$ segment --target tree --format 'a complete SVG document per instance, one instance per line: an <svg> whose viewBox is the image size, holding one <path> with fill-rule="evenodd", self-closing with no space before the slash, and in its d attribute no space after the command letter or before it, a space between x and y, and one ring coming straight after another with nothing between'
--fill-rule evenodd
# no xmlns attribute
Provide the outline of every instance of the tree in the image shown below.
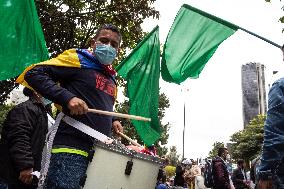
<svg viewBox="0 0 284 189"><path fill-rule="evenodd" d="M84 48L88 47L91 38L98 27L105 23L111 23L119 27L121 30L123 40L119 57L119 61L125 56L126 48L132 49L142 39L145 34L142 30L141 25L144 19L151 17L158 19L159 17L159 12L155 10L152 6L155 0L142 0L138 1L132 0L99 0L95 1L91 0L47 0L43 1L39 0L35 0L38 13L43 30L47 46L51 57L53 57L64 50L75 47ZM9 94L17 85L14 83L15 79L0 82L0 104L3 104Z"/></svg>
<svg viewBox="0 0 284 189"><path fill-rule="evenodd" d="M178 166L177 165L179 162L180 155L177 153L177 149L176 146L171 146L170 149L169 153L166 155L166 158L170 160L169 161L170 165L174 166Z"/></svg>
<svg viewBox="0 0 284 189"><path fill-rule="evenodd" d="M95 1L89 0L51 0L41 1L37 0L36 3L40 19L49 51L53 56L67 49L77 47L84 48L88 47L90 40L97 28L106 23L111 23L119 27L121 31L123 41L121 47L124 51L127 48L132 48L143 38L144 34L141 27L144 19L150 17L159 18L159 12L150 6L156 1L154 0L144 0L138 1L130 0L126 1L122 0L113 0L109 1L105 0L99 0Z"/></svg>
<svg viewBox="0 0 284 189"><path fill-rule="evenodd" d="M281 16L279 19L280 22L283 23L284 23L284 16ZM272 1L270 0L265 0L265 1L270 3ZM282 32L284 32L284 29L282 29ZM284 10L282 6L281 8L283 10Z"/></svg>
<svg viewBox="0 0 284 189"><path fill-rule="evenodd" d="M165 109L169 107L169 101L165 94L163 92L159 97L159 106L158 115L160 122L161 127L162 129L162 133L160 139L154 144L157 148L158 152L159 153L157 154L161 156L166 154L167 153L167 149L164 145L168 143L167 142L169 135L168 133L169 129L169 123L165 124L166 125L162 124L162 120L165 115ZM124 132L126 135L131 137L132 139L137 140L138 143L143 143L141 139L137 134L134 125L129 121L131 120L122 119L121 122L124 128ZM124 113L128 113L129 107L129 102L130 101L126 100L124 102L117 104L115 108L117 112ZM122 143L128 145L129 143L126 139L122 139Z"/></svg>
<svg viewBox="0 0 284 189"><path fill-rule="evenodd" d="M244 159L247 161L254 159L257 155L259 155L261 151L261 147L263 142L264 124L266 116L264 115L258 115L250 121L248 125L244 128L246 129L237 132L232 135L230 140L233 142L232 147L232 155L234 159Z"/></svg>
<svg viewBox="0 0 284 189"><path fill-rule="evenodd" d="M208 156L211 158L213 158L217 156L218 154L218 149L222 147L224 147L224 143L222 142L220 142L216 141L213 145L213 149L210 151Z"/></svg>
<svg viewBox="0 0 284 189"><path fill-rule="evenodd" d="M3 127L3 124L9 111L15 106L14 104L11 104L7 105L0 105L0 135Z"/></svg>
<svg viewBox="0 0 284 189"><path fill-rule="evenodd" d="M4 103L7 99L8 98L11 91L19 85L16 83L15 82L15 78L12 78L12 79L0 81L0 106L4 105Z"/></svg>

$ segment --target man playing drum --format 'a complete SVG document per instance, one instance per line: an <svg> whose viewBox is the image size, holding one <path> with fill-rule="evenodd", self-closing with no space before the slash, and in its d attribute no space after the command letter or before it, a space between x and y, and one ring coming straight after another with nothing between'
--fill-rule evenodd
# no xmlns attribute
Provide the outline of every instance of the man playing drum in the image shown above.
<svg viewBox="0 0 284 189"><path fill-rule="evenodd" d="M32 88L50 100L62 106L62 112L67 116L69 116L79 122L87 125L105 135L110 136L112 127L118 132L123 132L120 122L109 116L91 113L87 113L89 108L91 108L108 111L113 111L116 93L116 83L114 78L115 72L111 66L118 53L121 40L121 35L118 29L114 25L107 24L98 29L92 41L91 49L69 49L55 58L42 63L46 65L38 65L26 72L24 79ZM49 169L45 182L44 188L51 189L59 188L66 189L79 189L85 174L88 164L88 157L93 145L93 138L69 125L65 121L61 120L53 143ZM61 65L53 65L54 62L63 64ZM75 64L72 66L63 66L67 64Z"/></svg>

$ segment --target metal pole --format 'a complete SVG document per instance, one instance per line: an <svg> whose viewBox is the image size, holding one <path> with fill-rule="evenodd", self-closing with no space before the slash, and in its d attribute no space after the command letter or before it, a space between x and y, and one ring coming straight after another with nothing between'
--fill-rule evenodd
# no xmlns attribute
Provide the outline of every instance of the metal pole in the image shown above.
<svg viewBox="0 0 284 189"><path fill-rule="evenodd" d="M250 34L251 35L252 35L259 38L268 43L275 46L276 47L281 49L281 45L277 44L276 43L261 36L248 30L241 27L239 27L239 29L244 31Z"/></svg>

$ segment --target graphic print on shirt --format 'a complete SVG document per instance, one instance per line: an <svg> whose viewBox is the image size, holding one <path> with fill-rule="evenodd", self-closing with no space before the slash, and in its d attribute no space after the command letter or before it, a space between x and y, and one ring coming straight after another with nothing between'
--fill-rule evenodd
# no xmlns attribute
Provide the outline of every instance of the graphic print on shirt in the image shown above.
<svg viewBox="0 0 284 189"><path fill-rule="evenodd" d="M96 74L96 87L99 91L100 90L113 97L115 97L115 88L116 88L115 84L114 84L108 79L103 75L101 74Z"/></svg>

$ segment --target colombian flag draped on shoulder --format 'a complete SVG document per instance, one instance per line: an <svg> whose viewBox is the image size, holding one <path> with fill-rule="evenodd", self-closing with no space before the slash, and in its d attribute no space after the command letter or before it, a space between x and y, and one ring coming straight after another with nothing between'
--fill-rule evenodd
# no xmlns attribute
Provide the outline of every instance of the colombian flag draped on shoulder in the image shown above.
<svg viewBox="0 0 284 189"><path fill-rule="evenodd" d="M159 30L158 26L143 39L131 53L128 57L121 62L116 69L120 76L127 80L127 96L129 97L129 101L130 105L129 114L137 115L151 118L151 122L146 122L131 120L136 129L138 134L142 139L147 146L151 145L160 138L161 131L158 116L159 83L160 69L160 53Z"/></svg>
<svg viewBox="0 0 284 189"><path fill-rule="evenodd" d="M0 66L0 80L5 80L14 77L18 75L28 66L34 63L40 62L48 59L48 50L47 50L42 30L34 2L34 0L1 0L0 3L0 58L1 61Z"/></svg>
<svg viewBox="0 0 284 189"><path fill-rule="evenodd" d="M24 79L25 74L30 70L36 66L48 65L55 66L69 67L80 68L93 69L102 71L106 71L108 73L114 78L114 76L116 72L112 69L111 65L107 66L100 64L98 60L93 55L91 50L85 49L70 49L63 52L63 53L59 55L55 58L35 64L31 65L25 69L23 73L17 78L16 82L17 82L27 87L30 87Z"/></svg>
<svg viewBox="0 0 284 189"><path fill-rule="evenodd" d="M226 21L204 12L188 5L183 5L180 9L169 32L165 43L162 57L161 70L163 80L179 84L184 81L189 77L194 78L198 78L205 65L212 56L222 42L234 33L239 27Z"/></svg>

